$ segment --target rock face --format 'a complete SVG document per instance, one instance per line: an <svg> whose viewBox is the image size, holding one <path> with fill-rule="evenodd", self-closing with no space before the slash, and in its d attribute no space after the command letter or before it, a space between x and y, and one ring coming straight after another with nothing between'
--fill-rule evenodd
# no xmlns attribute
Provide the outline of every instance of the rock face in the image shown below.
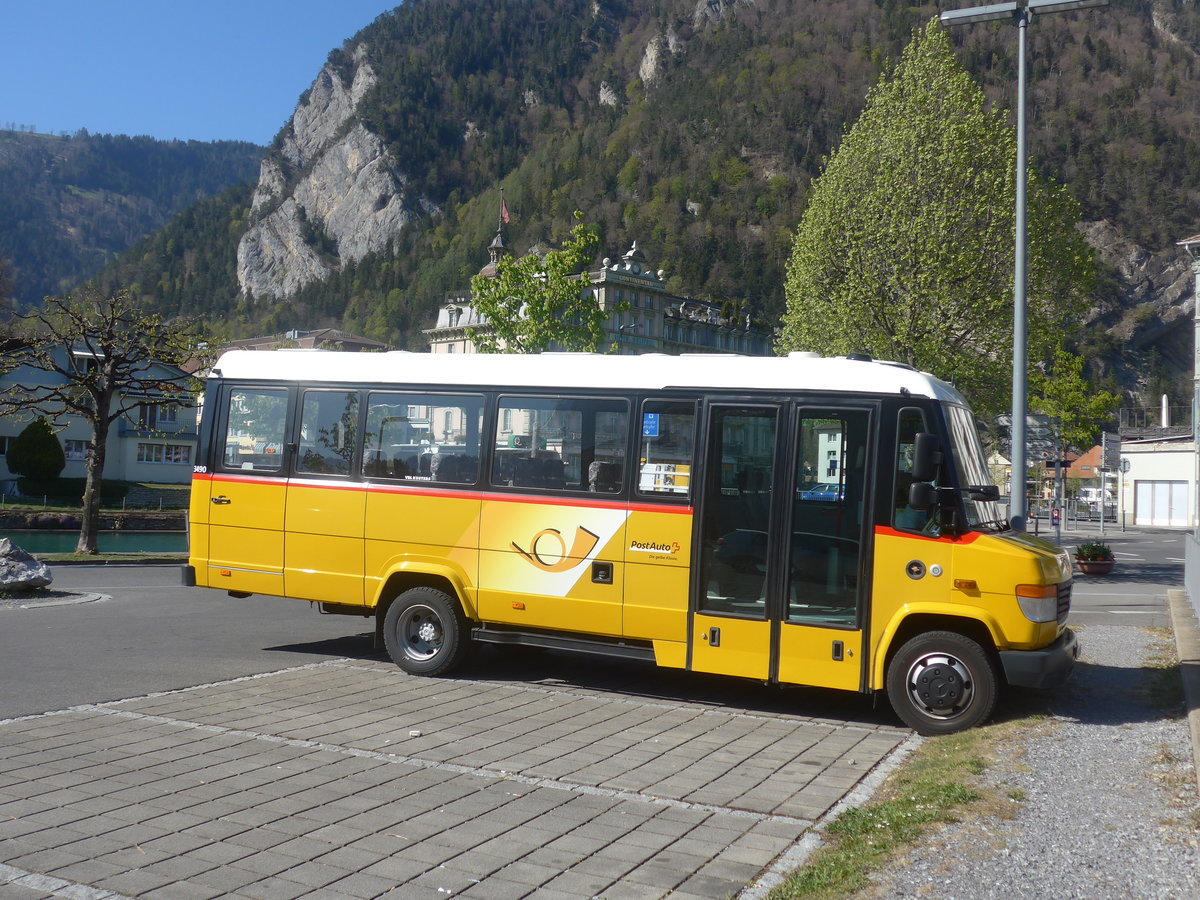
<svg viewBox="0 0 1200 900"><path fill-rule="evenodd" d="M11 542L8 538L2 538L0 542L0 590L14 591L46 587L52 583L52 576L48 566Z"/></svg>
<svg viewBox="0 0 1200 900"><path fill-rule="evenodd" d="M253 221L238 245L238 278L241 291L256 298L282 298L350 263L382 249L428 205L406 193L407 181L381 140L354 117L360 103L377 79L366 58L366 46L360 45L352 56L352 72L348 85L332 64L326 64L292 117L278 151L264 158L252 203Z"/></svg>
<svg viewBox="0 0 1200 900"><path fill-rule="evenodd" d="M1187 254L1175 246L1154 254L1124 237L1107 221L1096 221L1083 226L1084 233L1100 258L1114 267L1120 276L1124 295L1120 303L1109 309L1095 309L1089 316L1091 323L1105 328L1124 350L1136 352L1154 348L1173 370L1190 371L1193 348L1195 281ZM1132 386L1140 384L1136 373L1122 373L1121 382Z"/></svg>

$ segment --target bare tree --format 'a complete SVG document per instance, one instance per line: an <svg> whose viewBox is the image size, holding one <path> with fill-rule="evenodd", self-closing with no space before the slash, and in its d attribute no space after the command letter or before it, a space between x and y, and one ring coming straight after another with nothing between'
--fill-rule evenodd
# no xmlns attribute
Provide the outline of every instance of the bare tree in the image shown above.
<svg viewBox="0 0 1200 900"><path fill-rule="evenodd" d="M35 412L58 424L75 415L89 423L91 434L85 464L86 471L81 529L76 552L95 554L99 519L100 494L109 430L114 421L137 407L177 406L200 388L199 381L183 369L190 364L203 363L204 336L196 319L167 319L140 309L124 288L107 295L91 283L76 294L45 298L42 308L15 314L2 333L5 351L0 361L0 375L27 368L35 377L17 381L0 395L0 415Z"/></svg>

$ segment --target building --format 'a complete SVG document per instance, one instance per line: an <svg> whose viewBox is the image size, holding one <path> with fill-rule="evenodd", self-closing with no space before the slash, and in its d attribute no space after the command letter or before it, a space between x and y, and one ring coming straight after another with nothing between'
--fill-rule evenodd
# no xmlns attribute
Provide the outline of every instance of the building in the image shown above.
<svg viewBox="0 0 1200 900"><path fill-rule="evenodd" d="M197 438L197 403L194 395L181 393L178 402L167 405L139 402L139 398L152 399L148 393L139 394L136 388L121 395L116 402L130 407L111 427L107 445L104 479L165 484L185 484L191 481ZM80 416L66 416L61 425L54 426L67 460L60 477L83 478L91 428ZM38 414L32 410L28 415L0 417L0 481L15 479L7 464L7 446ZM50 384L51 373L22 368L0 375L0 393L18 385ZM64 346L61 351L64 366L87 366L92 354L81 350L68 351ZM147 374L148 378L183 377L182 371L171 366L156 363Z"/></svg>
<svg viewBox="0 0 1200 900"><path fill-rule="evenodd" d="M662 269L655 271L636 243L619 259L604 258L599 269L581 274L582 290L589 292L601 308L611 311L606 332L619 353L727 353L760 356L772 355L773 334L746 316L733 313L726 305L676 296L667 290ZM425 330L432 353L475 353L471 332L488 324L471 306L469 290L449 295L433 328ZM494 276L501 257L507 253L501 225L488 249L490 259L479 274Z"/></svg>
<svg viewBox="0 0 1200 900"><path fill-rule="evenodd" d="M292 330L279 334L244 339L231 342L223 349L262 350L271 350L285 348L316 349L329 349L349 352L368 351L385 351L391 348L385 343L331 328L310 330Z"/></svg>

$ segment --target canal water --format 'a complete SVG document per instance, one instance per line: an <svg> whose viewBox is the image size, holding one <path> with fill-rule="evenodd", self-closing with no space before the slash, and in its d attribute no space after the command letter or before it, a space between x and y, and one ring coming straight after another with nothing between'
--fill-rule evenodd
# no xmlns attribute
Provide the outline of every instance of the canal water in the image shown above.
<svg viewBox="0 0 1200 900"><path fill-rule="evenodd" d="M155 553L186 554L188 549L187 532L135 531L121 532L100 532L97 541L97 551L103 553ZM55 553L69 553L74 551L78 538L78 531L22 530L0 530L0 538L8 538L17 546L32 554Z"/></svg>

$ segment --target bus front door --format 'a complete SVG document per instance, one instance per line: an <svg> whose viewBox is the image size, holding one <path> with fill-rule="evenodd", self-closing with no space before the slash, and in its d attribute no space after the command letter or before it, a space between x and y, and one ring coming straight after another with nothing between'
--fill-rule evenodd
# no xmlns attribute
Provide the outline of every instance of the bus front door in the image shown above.
<svg viewBox="0 0 1200 900"><path fill-rule="evenodd" d="M694 670L796 684L853 689L861 688L866 655L863 651L864 542L870 504L871 409L768 405L712 405L709 410L705 473L701 492L688 664Z"/></svg>

